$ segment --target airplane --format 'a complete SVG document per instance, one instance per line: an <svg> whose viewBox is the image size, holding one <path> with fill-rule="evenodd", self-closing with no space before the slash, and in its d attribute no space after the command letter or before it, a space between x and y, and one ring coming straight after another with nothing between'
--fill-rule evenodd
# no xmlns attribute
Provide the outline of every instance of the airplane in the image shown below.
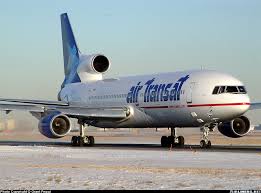
<svg viewBox="0 0 261 193"><path fill-rule="evenodd" d="M202 138L200 142L200 148L211 148L211 142L208 137L209 133L216 128L224 135L231 138L237 138L242 137L249 133L251 127L249 118L244 115L249 109L260 109L261 103L250 103L250 99L242 82L229 74L211 70L197 70L173 72L145 75L131 76L115 78L103 78L104 74L108 71L111 65L110 61L104 54L95 54L87 55L81 53L77 45L67 13L60 14L63 48L64 70L65 77L58 95L58 100L54 101L0 98L0 109L8 113L15 110L24 110L29 112L39 120L38 128L41 134L49 138L61 138L69 134L72 129L71 119L78 119L80 135L76 136L72 136L71 142L72 146L93 146L95 143L94 137L86 135L85 130L86 126L93 126L103 128L171 128L170 135L161 137L161 147L168 147L172 146L179 147L183 147L185 143L184 137L177 135L176 128L182 128L191 127L200 128L202 132Z"/></svg>

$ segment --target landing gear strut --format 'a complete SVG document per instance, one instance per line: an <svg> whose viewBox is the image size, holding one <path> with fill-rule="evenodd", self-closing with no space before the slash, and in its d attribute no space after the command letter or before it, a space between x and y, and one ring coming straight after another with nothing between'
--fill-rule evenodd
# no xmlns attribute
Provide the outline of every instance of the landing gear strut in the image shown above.
<svg viewBox="0 0 261 193"><path fill-rule="evenodd" d="M203 132L202 140L200 142L200 147L203 148L210 148L211 146L211 142L208 138L209 133L210 129L207 127L202 127L201 129Z"/></svg>
<svg viewBox="0 0 261 193"><path fill-rule="evenodd" d="M72 147L73 146L93 146L95 142L94 137L92 136L86 136L84 135L85 123L80 120L78 121L80 128L80 136L73 136L71 140Z"/></svg>
<svg viewBox="0 0 261 193"><path fill-rule="evenodd" d="M171 130L171 135L167 137L168 136L162 136L161 139L161 146L164 147L170 147L172 144L173 148L175 146L181 147L184 147L184 137L182 136L177 136L176 133L176 129L172 127Z"/></svg>

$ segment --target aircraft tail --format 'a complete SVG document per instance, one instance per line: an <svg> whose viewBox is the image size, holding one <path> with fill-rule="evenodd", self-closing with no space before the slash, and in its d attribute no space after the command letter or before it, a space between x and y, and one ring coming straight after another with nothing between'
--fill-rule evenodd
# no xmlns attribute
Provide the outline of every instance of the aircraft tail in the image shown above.
<svg viewBox="0 0 261 193"><path fill-rule="evenodd" d="M71 26L67 13L64 13L60 15L61 20L61 24L62 38L63 48L64 66L64 70L65 78L63 84L62 82L62 87L66 86L65 85L70 83L81 82L81 81L77 73L77 68L79 64L79 60L80 52L77 45Z"/></svg>

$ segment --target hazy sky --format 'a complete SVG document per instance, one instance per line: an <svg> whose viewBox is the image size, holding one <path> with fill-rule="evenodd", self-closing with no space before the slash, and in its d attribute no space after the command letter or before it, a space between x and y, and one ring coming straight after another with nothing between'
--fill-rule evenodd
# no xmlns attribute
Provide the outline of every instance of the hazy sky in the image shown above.
<svg viewBox="0 0 261 193"><path fill-rule="evenodd" d="M261 91L260 87L261 81L261 0L182 0L178 1L172 0L96 0L91 1L85 0L81 1L73 0L46 0L42 1L28 0L9 0L0 2L0 49L1 61L0 86L1 90L0 97L47 99L55 100L63 78L63 66L62 47L59 15L64 12L68 12L80 50L86 53L104 53L113 63L106 77L136 74L145 74L157 72L166 72L179 70L198 69L202 66L206 69L213 69L230 73L244 82L253 101L261 101Z"/></svg>

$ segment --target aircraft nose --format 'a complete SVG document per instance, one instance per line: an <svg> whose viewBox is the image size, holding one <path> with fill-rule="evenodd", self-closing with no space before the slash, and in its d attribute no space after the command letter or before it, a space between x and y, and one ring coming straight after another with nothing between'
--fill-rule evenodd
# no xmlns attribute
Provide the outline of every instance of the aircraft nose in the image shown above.
<svg viewBox="0 0 261 193"><path fill-rule="evenodd" d="M247 110L248 112L248 110L250 106L250 99L249 95L245 94L246 95L242 96L242 104L241 104L239 109L243 115Z"/></svg>
<svg viewBox="0 0 261 193"><path fill-rule="evenodd" d="M249 104L250 102L250 98L248 94L246 94L246 99Z"/></svg>

